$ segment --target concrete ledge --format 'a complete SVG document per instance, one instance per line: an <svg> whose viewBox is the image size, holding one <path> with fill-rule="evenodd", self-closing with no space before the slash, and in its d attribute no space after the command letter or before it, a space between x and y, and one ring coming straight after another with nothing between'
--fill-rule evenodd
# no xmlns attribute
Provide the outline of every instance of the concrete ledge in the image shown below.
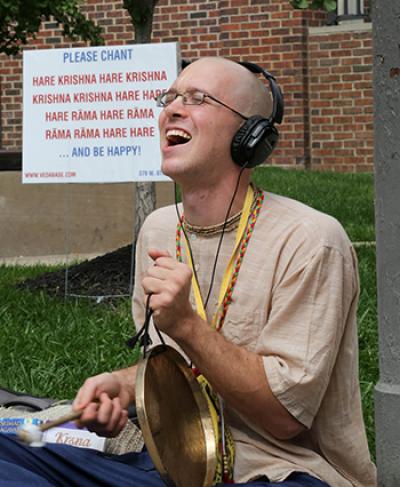
<svg viewBox="0 0 400 487"><path fill-rule="evenodd" d="M372 22L365 22L361 20L362 21L358 20L354 21L345 21L338 25L327 26L317 27L309 27L309 34L332 34L342 32L365 32L372 31Z"/></svg>
<svg viewBox="0 0 400 487"><path fill-rule="evenodd" d="M45 265L58 265L71 264L84 261L85 260L90 260L103 254L93 253L89 253L87 254L54 255L32 256L23 256L0 258L0 265L9 266L34 266L42 264Z"/></svg>

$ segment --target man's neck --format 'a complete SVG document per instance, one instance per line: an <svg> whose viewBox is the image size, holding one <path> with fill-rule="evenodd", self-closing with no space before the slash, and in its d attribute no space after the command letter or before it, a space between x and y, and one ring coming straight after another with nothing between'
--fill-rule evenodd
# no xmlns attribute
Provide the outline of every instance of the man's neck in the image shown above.
<svg viewBox="0 0 400 487"><path fill-rule="evenodd" d="M223 222L227 216L227 211L232 199L235 188L235 184L230 184L224 181L219 187L197 188L190 188L188 189L182 188L182 199L184 210L185 220L192 225L203 226L217 225ZM249 180L246 176L241 181L228 217L234 215L242 210L247 191Z"/></svg>

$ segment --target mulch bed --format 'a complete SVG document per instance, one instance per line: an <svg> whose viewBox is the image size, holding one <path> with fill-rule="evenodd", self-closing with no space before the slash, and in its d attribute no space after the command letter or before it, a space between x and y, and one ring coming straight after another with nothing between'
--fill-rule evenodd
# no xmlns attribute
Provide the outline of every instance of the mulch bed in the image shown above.
<svg viewBox="0 0 400 487"><path fill-rule="evenodd" d="M130 286L133 286L133 277L131 280L132 254L132 245L127 245L116 250L90 260L68 267L68 273L67 296L74 295L88 297L93 297L100 301L131 294ZM43 291L50 295L65 297L66 272L65 268L59 270L43 274L35 278L25 280L18 285L19 288L26 289L33 291Z"/></svg>

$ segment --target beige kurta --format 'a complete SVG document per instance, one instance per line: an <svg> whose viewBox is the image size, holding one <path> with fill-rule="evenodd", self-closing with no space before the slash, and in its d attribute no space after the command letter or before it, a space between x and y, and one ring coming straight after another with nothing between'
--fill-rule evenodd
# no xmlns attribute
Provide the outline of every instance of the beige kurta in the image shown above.
<svg viewBox="0 0 400 487"><path fill-rule="evenodd" d="M307 472L325 481L332 487L376 487L376 473L369 454L362 415L358 375L358 351L356 313L359 288L355 253L345 232L336 220L293 200L265 192L265 199L245 256L224 325L221 332L229 341L258 353L264 357L265 372L274 395L289 412L308 428L305 432L293 439L282 441L257 428L249 418L245 418L227 407L227 417L236 445L235 482L243 482L265 474L271 481L282 480L293 471ZM147 255L147 248L166 249L175 256L175 235L177 216L174 206L155 211L145 222L138 242L133 312L136 325L142 325L144 316L141 276L151 262ZM220 233L208 235L188 232L203 298L207 293ZM233 246L236 231L234 227L225 233L218 260L216 274L207 311L210 317L216 306L221 280Z"/></svg>

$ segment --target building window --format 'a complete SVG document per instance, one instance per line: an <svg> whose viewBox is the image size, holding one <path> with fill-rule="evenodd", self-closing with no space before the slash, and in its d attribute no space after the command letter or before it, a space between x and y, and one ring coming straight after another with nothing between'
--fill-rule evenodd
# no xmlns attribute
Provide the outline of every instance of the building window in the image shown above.
<svg viewBox="0 0 400 487"><path fill-rule="evenodd" d="M365 0L337 0L337 5L336 12L329 13L327 21L328 25L332 25L337 24L344 21L360 19L368 20L368 16L366 10Z"/></svg>
<svg viewBox="0 0 400 487"><path fill-rule="evenodd" d="M337 13L338 19L343 20L351 19L356 18L362 18L364 15L364 2L361 0L337 0Z"/></svg>

